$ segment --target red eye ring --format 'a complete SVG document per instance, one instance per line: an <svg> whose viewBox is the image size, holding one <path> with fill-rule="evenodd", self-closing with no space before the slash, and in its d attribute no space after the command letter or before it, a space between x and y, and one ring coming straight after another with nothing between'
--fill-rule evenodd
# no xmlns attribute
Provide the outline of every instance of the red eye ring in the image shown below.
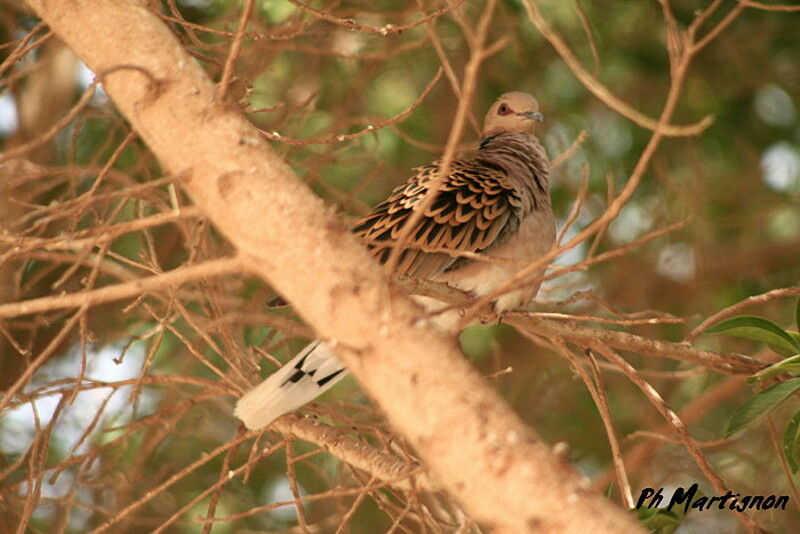
<svg viewBox="0 0 800 534"><path fill-rule="evenodd" d="M499 106L498 110L498 114L504 116L509 115L513 113L513 111L507 104L503 103Z"/></svg>

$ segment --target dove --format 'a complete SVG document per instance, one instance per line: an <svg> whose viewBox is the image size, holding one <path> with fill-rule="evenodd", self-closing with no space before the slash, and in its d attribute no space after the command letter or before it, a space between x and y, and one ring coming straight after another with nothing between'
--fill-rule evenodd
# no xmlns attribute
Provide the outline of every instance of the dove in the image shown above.
<svg viewBox="0 0 800 534"><path fill-rule="evenodd" d="M536 124L544 120L536 98L524 92L509 92L499 97L486 113L478 148L467 156L453 160L442 177L439 161L415 169L415 173L355 225L353 230L380 262L386 263L404 233L403 246L397 261L396 273L445 283L479 297L497 289L531 262L548 252L555 241L556 227L551 207L548 158L535 133ZM348 373L327 343L318 340L309 344L292 359L239 399L233 413L251 430L263 428L280 416L298 409L330 388ZM498 297L493 303L496 312L527 308L538 290L543 268ZM461 320L456 310L443 313L431 313L431 319L443 330L454 333ZM429 189L438 181L439 187L433 201L409 231L403 228L420 208ZM434 312L444 305L433 298L414 296L426 310Z"/></svg>

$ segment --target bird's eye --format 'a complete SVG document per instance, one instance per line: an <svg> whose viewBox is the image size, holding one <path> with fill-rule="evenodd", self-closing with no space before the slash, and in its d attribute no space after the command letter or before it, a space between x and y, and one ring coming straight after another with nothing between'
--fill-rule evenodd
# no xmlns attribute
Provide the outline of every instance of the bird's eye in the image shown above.
<svg viewBox="0 0 800 534"><path fill-rule="evenodd" d="M508 104L502 103L498 109L498 114L504 116L513 113L513 110L507 105Z"/></svg>

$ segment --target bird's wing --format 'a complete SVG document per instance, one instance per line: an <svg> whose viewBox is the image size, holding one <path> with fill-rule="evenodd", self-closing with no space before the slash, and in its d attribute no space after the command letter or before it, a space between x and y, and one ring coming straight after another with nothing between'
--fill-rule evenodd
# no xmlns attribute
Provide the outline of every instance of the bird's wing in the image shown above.
<svg viewBox="0 0 800 534"><path fill-rule="evenodd" d="M469 260L459 256L459 252L483 252L500 243L519 226L524 204L521 191L514 187L503 167L474 159L454 160L433 203L409 234L398 264L398 272L416 277L427 278L457 267ZM438 164L417 168L417 173L356 224L354 233L364 239L373 253L382 262L387 261L402 229L422 201L438 173Z"/></svg>

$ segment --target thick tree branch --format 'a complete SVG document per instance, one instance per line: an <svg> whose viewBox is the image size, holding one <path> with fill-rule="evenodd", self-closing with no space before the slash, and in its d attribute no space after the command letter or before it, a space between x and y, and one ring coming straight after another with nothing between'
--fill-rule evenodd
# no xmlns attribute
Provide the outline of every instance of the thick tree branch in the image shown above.
<svg viewBox="0 0 800 534"><path fill-rule="evenodd" d="M599 495L586 490L579 473L564 463L519 419L463 358L453 340L431 329L416 306L391 285L378 264L312 192L294 176L287 164L269 149L242 115L215 99L215 88L199 65L141 0L76 0L69 2L30 0L30 4L95 72L104 73L104 85L109 95L169 171L184 178L183 185L213 223L237 247L244 265L270 282L325 339L332 340L338 354L386 412L392 424L408 438L431 469L431 474L463 504L473 517L495 532L590 531L631 532L640 530L632 518Z"/></svg>

